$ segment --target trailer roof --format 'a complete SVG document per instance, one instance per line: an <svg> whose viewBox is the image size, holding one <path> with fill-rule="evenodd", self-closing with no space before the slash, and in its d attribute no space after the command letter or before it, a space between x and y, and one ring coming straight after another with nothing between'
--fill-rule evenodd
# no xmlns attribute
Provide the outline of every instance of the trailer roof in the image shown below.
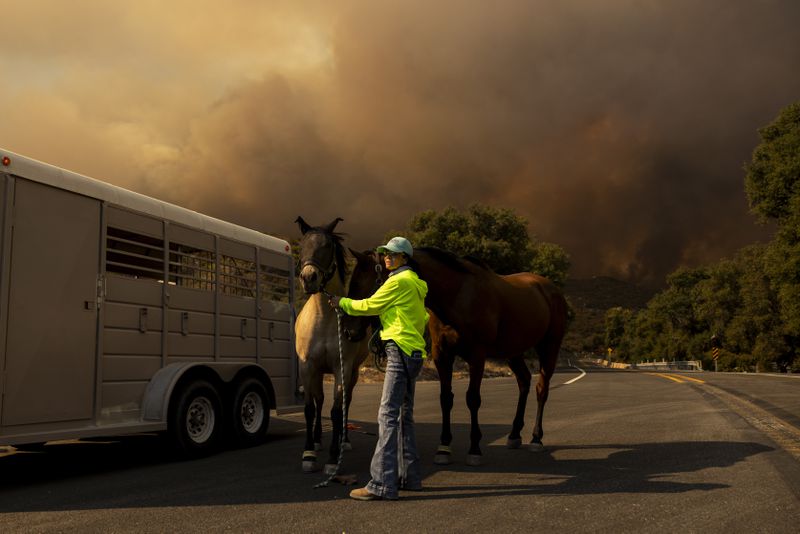
<svg viewBox="0 0 800 534"><path fill-rule="evenodd" d="M0 155L3 159L0 172L4 172L108 202L112 204L226 237L258 246L284 254L288 254L290 250L289 243L285 240L264 234L255 230L218 219L181 207L51 165L0 148Z"/></svg>

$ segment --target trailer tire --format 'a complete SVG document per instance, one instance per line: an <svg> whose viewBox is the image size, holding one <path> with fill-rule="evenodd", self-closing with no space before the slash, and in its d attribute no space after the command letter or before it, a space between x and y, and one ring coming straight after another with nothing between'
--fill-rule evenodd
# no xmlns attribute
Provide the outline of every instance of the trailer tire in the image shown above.
<svg viewBox="0 0 800 534"><path fill-rule="evenodd" d="M170 417L168 425L168 433L173 446L180 455L192 458L208 455L216 449L219 441L223 421L222 402L217 388L211 383L205 380L199 379L190 382L177 391L174 397L174 409L170 409Z"/></svg>
<svg viewBox="0 0 800 534"><path fill-rule="evenodd" d="M270 399L266 388L261 381L253 377L249 377L236 384L232 397L230 419L234 444L240 447L250 447L264 442L270 420Z"/></svg>

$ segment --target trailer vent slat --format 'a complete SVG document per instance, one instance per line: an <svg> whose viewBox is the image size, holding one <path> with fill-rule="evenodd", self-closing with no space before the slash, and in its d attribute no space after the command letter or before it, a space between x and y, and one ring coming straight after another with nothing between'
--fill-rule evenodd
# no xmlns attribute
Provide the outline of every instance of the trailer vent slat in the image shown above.
<svg viewBox="0 0 800 534"><path fill-rule="evenodd" d="M107 230L105 268L107 273L140 279L146 279L164 281L163 261L164 255L163 242L156 238L124 229L108 226Z"/></svg>

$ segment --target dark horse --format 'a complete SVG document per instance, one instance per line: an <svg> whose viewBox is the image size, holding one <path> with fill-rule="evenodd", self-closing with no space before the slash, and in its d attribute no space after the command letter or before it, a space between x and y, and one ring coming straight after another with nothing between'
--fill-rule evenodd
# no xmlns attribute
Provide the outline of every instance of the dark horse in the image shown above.
<svg viewBox="0 0 800 534"><path fill-rule="evenodd" d="M298 315L295 325L296 349L300 363L300 372L304 393L306 428L306 439L303 456L303 470L309 472L317 469L316 450L321 449L322 436L323 374L333 374L335 378L333 405L331 411L332 434L328 461L325 467L326 474L334 474L340 450L340 441L344 422L343 393L346 393L346 409L350 405L353 389L358 379L359 367L369 353L367 333L371 323L369 318L344 316L338 322L336 314L320 291L359 299L371 296L381 281L376 275L376 263L372 255L360 253L343 247L341 235L334 232L335 226L343 219L337 218L326 226L312 227L299 216L296 221L301 229L299 279L308 299ZM341 339L342 360L340 364L340 335ZM345 428L345 446L349 445Z"/></svg>
<svg viewBox="0 0 800 534"><path fill-rule="evenodd" d="M428 283L429 291L425 304L432 312L429 325L432 341L432 353L440 379L440 402L443 416L440 446L435 459L435 463L450 463L450 414L453 404L452 373L455 354L459 355L468 363L470 378L466 398L471 417L470 447L466 463L478 465L482 456L479 443L482 436L478 423L478 411L481 404L480 388L486 357L505 358L516 377L519 389L517 408L507 443L510 448L521 447L520 432L524 424L524 414L532 376L523 358L525 352L534 347L538 355L540 364L536 391L538 406L530 449L542 450L542 417L558 355L567 324L567 305L562 292L548 279L532 273L520 273L502 276L476 261L460 258L439 249L422 247L414 251L413 259L419 264L419 276Z"/></svg>

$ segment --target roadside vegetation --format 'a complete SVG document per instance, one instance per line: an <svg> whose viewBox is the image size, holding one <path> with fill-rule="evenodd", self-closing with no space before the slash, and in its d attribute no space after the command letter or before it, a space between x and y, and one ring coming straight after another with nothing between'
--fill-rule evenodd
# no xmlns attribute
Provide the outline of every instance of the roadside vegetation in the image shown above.
<svg viewBox="0 0 800 534"><path fill-rule="evenodd" d="M674 360L702 357L704 369L713 368L713 353L718 353L718 370L761 371L799 369L798 347L800 343L800 101L785 108L771 124L759 130L761 140L745 169L744 189L752 212L761 222L775 225L776 231L772 242L744 247L732 257L707 266L692 269L680 268L667 277L667 288L653 297L644 309L636 311L620 307L609 309L605 316L605 342L617 361L634 362L663 357Z"/></svg>
<svg viewBox="0 0 800 534"><path fill-rule="evenodd" d="M528 271L547 277L560 287L564 286L570 266L569 256L563 248L556 244L539 241L536 237L528 236L527 221L510 209L476 204L464 210L449 207L439 211L430 210L419 213L410 220L405 229L389 235L405 234L416 247L431 246L447 250L457 255L479 259L500 275Z"/></svg>

